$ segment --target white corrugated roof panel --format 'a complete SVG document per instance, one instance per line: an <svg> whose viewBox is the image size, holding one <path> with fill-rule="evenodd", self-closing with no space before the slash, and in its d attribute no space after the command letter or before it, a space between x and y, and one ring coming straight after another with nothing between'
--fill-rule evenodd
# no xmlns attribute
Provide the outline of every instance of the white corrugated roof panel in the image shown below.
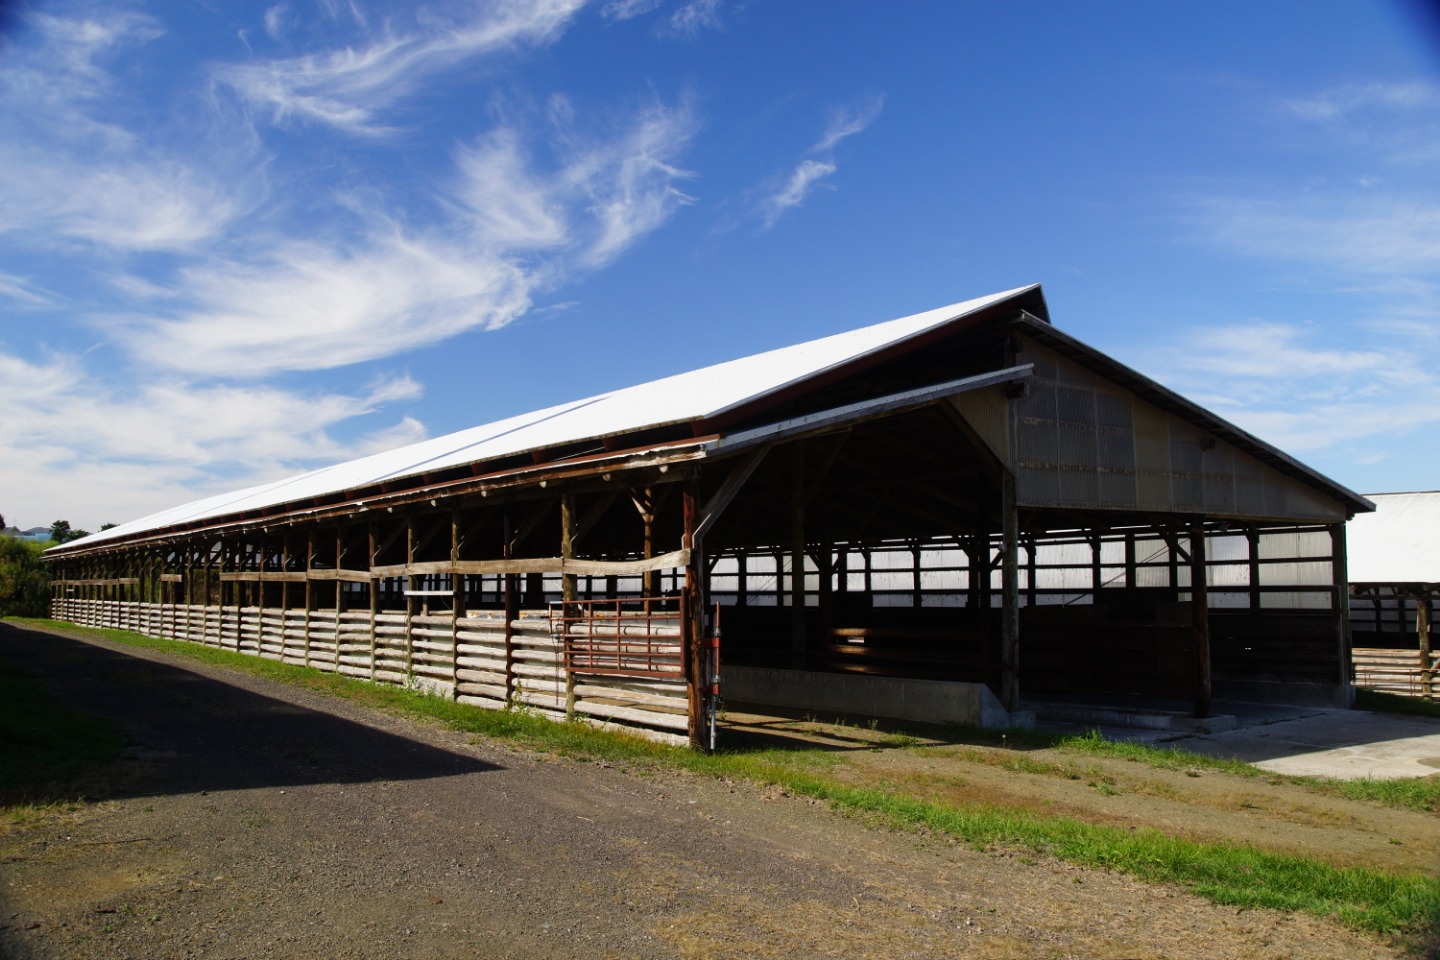
<svg viewBox="0 0 1440 960"><path fill-rule="evenodd" d="M115 538L314 498L405 477L546 448L664 425L711 417L1003 301L1039 289L1037 284L967 301L855 330L747 357L513 417L280 480L200 500L138 519L66 545L90 545Z"/></svg>
<svg viewBox="0 0 1440 960"><path fill-rule="evenodd" d="M1348 580L1353 583L1440 583L1440 491L1365 495L1377 506L1373 513L1356 515L1346 526Z"/></svg>

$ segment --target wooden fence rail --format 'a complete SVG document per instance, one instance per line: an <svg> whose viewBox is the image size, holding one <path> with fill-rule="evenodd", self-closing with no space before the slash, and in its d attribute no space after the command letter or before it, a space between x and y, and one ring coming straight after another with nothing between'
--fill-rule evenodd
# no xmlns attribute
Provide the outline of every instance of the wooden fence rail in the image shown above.
<svg viewBox="0 0 1440 960"><path fill-rule="evenodd" d="M389 683L491 709L524 709L558 720L570 717L602 726L613 726L669 743L687 744L688 702L685 680L584 675L568 678L561 643L553 634L546 611L526 612L508 624L499 613L481 612L471 616L413 615L397 612L344 611L174 604L63 598L52 601L52 617L82 626L128 630L144 635L212 646L376 682Z"/></svg>

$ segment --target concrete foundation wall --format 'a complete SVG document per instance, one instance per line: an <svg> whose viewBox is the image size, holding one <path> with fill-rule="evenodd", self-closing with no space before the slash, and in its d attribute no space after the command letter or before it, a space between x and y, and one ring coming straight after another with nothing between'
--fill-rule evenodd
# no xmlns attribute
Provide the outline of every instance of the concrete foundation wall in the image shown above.
<svg viewBox="0 0 1440 960"><path fill-rule="evenodd" d="M1034 715L1027 711L1008 713L992 692L984 684L813 672L727 665L722 668L721 696L730 701L932 723L974 725L988 728L1033 727Z"/></svg>

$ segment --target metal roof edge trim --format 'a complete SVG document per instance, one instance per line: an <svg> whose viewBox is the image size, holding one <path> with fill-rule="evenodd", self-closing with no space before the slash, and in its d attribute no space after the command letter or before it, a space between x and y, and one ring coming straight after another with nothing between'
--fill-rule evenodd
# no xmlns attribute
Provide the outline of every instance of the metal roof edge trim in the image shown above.
<svg viewBox="0 0 1440 960"><path fill-rule="evenodd" d="M1043 322L1048 323L1048 307L1044 300L1042 284L1034 283L969 301L973 305L961 312L935 322L904 336L890 340L826 366L808 371L803 375L707 413L703 419L713 420L733 411L752 404L806 382L856 363L883 351L892 350L920 337L931 334L944 327L983 311L994 310L1010 302L1032 294L1038 295L1040 308L1044 314ZM908 317L897 318L902 321Z"/></svg>
<svg viewBox="0 0 1440 960"><path fill-rule="evenodd" d="M487 483L513 488L529 481L538 484L547 480L545 474L563 472L565 468L584 467L599 468L616 464L637 468L660 466L660 461L644 460L673 452L677 455L665 464L703 458L712 439L696 438L656 447L642 447L556 461L452 481L443 485L358 497L320 506L311 506L263 517L223 519L190 528L176 526L141 531L132 539L113 540L90 544L81 541L51 547L42 554L43 559L81 556L113 549L194 536L231 528L245 529L272 524L280 524L308 517L322 518L345 508L362 507L368 512L372 506L382 507L443 497L474 495ZM634 464L623 464L628 460L636 460Z"/></svg>
<svg viewBox="0 0 1440 960"><path fill-rule="evenodd" d="M708 443L706 452L717 454L742 450L760 443L776 441L885 413L899 412L924 406L958 394L1028 377L1033 374L1034 364L1024 364L1017 366L871 399L821 411L740 432Z"/></svg>

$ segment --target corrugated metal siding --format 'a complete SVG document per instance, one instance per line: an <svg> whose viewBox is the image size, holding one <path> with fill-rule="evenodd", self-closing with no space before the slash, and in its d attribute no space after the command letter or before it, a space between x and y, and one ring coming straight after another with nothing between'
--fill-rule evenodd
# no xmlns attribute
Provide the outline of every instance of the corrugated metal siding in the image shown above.
<svg viewBox="0 0 1440 960"><path fill-rule="evenodd" d="M1021 506L1187 513L1242 519L1344 521L1342 505L1315 492L1183 420L1142 401L1120 385L1110 382L1024 337L1018 362L1036 365L1026 396L1014 401L1017 495ZM994 416L967 398L960 408L967 418ZM982 420L969 420L984 437L995 432L992 424L981 430Z"/></svg>

